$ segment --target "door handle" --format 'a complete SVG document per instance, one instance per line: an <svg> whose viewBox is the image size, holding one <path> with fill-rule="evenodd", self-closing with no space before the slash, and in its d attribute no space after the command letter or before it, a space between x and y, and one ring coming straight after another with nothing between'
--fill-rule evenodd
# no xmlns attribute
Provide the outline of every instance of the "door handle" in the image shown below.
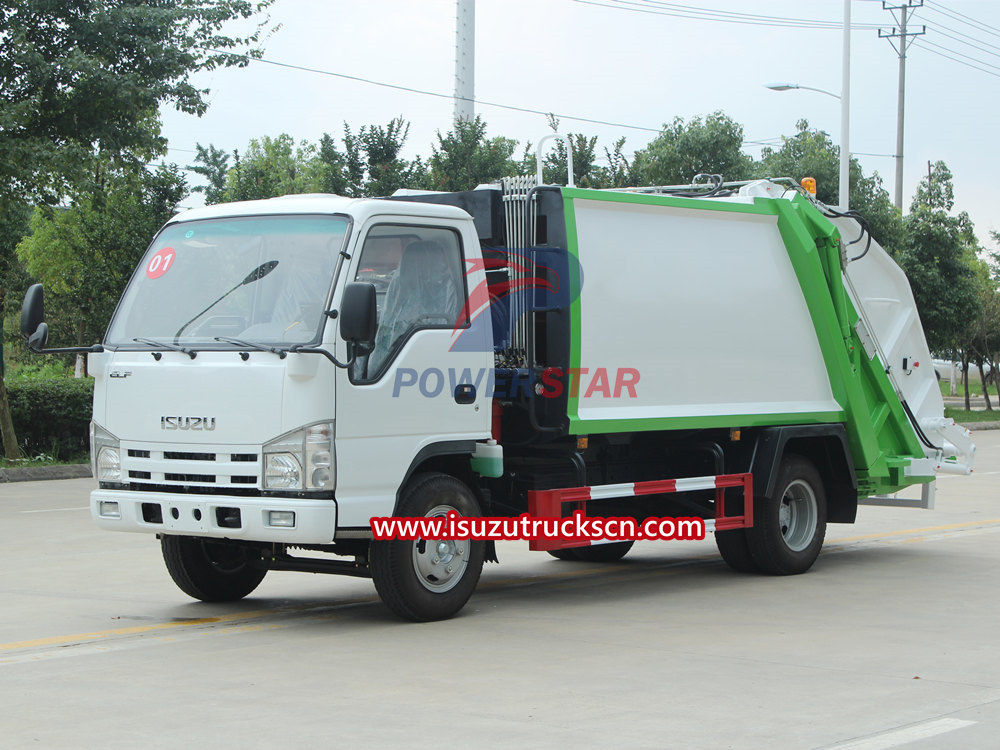
<svg viewBox="0 0 1000 750"><path fill-rule="evenodd" d="M455 387L454 396L455 403L465 405L474 403L476 396L476 389L474 385L470 384L460 384Z"/></svg>

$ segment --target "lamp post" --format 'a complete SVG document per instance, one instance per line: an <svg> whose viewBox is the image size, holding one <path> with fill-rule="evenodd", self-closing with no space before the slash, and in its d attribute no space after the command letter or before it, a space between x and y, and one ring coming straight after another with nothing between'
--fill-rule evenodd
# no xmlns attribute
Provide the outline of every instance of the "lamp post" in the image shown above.
<svg viewBox="0 0 1000 750"><path fill-rule="evenodd" d="M839 202L841 210L847 210L849 206L849 167L850 163L849 140L849 134L843 121L848 120L847 108L844 104L844 99L838 94L819 88L792 83L781 82L765 84L766 88L776 91L784 91L796 89L807 90L827 95L841 101L842 105L842 139L840 149Z"/></svg>
<svg viewBox="0 0 1000 750"><path fill-rule="evenodd" d="M850 124L850 44L851 22L851 0L844 0L842 43L842 86L840 95L821 89L795 84L771 84L767 86L773 90L782 91L792 89L805 89L825 94L839 99L841 103L841 138L840 155L839 198L840 208L845 211L849 209L849 178L850 156L849 136Z"/></svg>

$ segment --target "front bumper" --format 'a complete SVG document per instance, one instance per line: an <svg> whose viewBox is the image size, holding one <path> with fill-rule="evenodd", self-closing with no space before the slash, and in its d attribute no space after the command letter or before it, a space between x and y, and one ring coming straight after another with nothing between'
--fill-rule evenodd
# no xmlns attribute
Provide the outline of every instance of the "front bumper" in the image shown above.
<svg viewBox="0 0 1000 750"><path fill-rule="evenodd" d="M336 526L336 502L329 499L204 495L196 496L170 493L99 489L92 492L90 504L92 518L99 527L106 530L171 534L297 544L327 544L333 542ZM294 527L276 526L270 523L272 512L287 513L294 512ZM118 518L107 513L108 503L117 503Z"/></svg>

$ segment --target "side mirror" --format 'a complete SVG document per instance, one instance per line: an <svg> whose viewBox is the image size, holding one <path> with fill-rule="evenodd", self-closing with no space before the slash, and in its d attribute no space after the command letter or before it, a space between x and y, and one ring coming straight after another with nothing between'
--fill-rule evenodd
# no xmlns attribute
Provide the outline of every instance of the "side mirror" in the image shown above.
<svg viewBox="0 0 1000 750"><path fill-rule="evenodd" d="M44 348L47 342L48 334L48 327L46 323L42 322L38 326L36 330L28 337L27 342L28 348L33 352L40 353Z"/></svg>
<svg viewBox="0 0 1000 750"><path fill-rule="evenodd" d="M347 341L354 344L370 344L374 342L377 325L377 315L376 292L374 284L363 282L352 282L346 286L339 314L340 322L339 327L342 338Z"/></svg>
<svg viewBox="0 0 1000 750"><path fill-rule="evenodd" d="M34 334L44 319L44 292L41 284L34 284L27 289L22 306L20 322L21 335L27 338Z"/></svg>

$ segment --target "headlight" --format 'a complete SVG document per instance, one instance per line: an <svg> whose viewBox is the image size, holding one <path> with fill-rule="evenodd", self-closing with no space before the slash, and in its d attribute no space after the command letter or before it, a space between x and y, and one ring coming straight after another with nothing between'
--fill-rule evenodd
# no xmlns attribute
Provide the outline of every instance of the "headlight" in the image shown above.
<svg viewBox="0 0 1000 750"><path fill-rule="evenodd" d="M99 482L120 482L122 478L120 443L118 438L92 421L90 425L91 469L93 477Z"/></svg>
<svg viewBox="0 0 1000 750"><path fill-rule="evenodd" d="M292 453L275 453L266 455L264 487L270 489L302 489L302 472L300 463Z"/></svg>
<svg viewBox="0 0 1000 750"><path fill-rule="evenodd" d="M325 422L311 425L282 436L264 446L264 476L263 489L268 490L332 490L335 485L334 444L334 422Z"/></svg>

